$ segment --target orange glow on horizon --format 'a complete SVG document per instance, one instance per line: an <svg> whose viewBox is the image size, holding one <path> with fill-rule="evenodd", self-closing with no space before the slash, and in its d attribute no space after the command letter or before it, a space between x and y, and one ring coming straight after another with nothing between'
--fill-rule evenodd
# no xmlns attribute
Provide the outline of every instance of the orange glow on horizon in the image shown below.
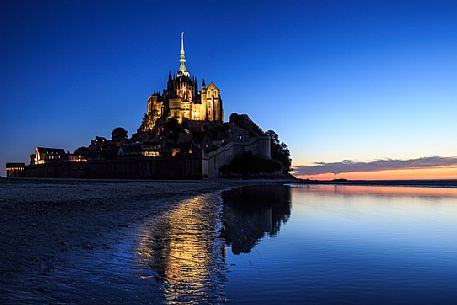
<svg viewBox="0 0 457 305"><path fill-rule="evenodd" d="M418 168L391 170L372 172L346 172L337 174L329 173L314 175L302 175L296 177L306 179L325 180L341 179L356 180L409 180L432 179L457 179L457 166L452 166L450 167L440 167Z"/></svg>
<svg viewBox="0 0 457 305"><path fill-rule="evenodd" d="M337 193L348 195L372 195L398 197L404 196L409 197L450 197L457 198L457 188L420 187L394 186L354 185L313 185L305 190L307 192L314 192L334 194ZM296 191L301 192L300 187L297 187Z"/></svg>

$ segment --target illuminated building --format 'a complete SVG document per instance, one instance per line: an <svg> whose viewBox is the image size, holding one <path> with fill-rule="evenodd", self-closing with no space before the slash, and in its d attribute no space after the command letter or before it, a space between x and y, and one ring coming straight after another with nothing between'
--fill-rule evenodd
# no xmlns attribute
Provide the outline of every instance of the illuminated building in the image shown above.
<svg viewBox="0 0 457 305"><path fill-rule="evenodd" d="M86 162L87 160L87 158L86 157L81 155L69 154L68 157L68 161L71 162Z"/></svg>
<svg viewBox="0 0 457 305"><path fill-rule="evenodd" d="M40 147L36 147L35 152L35 154L31 156L31 163L34 164L41 164L66 160L68 159L68 154L62 149L48 148Z"/></svg>
<svg viewBox="0 0 457 305"><path fill-rule="evenodd" d="M6 162L6 167L7 177L23 177L24 175L25 167L25 163L11 162L7 163Z"/></svg>
<svg viewBox="0 0 457 305"><path fill-rule="evenodd" d="M200 91L198 87L197 79L188 72L185 63L186 63L184 47L184 33L181 33L180 67L175 76L169 75L166 89L162 93L156 92L148 98L147 106L147 110L140 128L143 132L153 129L158 118L168 118L175 117L181 124L184 120L195 121L203 121L218 122L222 123L224 120L224 114L222 101L219 90L212 81L207 88L204 80L202 80Z"/></svg>

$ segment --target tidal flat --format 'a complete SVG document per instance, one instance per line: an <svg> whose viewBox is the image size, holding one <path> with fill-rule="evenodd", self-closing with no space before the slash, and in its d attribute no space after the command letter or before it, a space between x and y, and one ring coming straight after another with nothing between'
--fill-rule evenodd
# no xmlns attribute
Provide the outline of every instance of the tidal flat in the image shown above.
<svg viewBox="0 0 457 305"><path fill-rule="evenodd" d="M49 303L139 303L137 298L126 290L136 286L125 283L114 283L123 279L118 275L124 271L116 269L123 264L115 263L126 255L119 250L123 243L132 243L139 237L137 229L171 211L185 200L207 194L213 194L227 188L248 184L253 182L221 181L112 181L41 179L0 179L0 304ZM160 293L152 293L151 298L141 296L141 303L153 303ZM132 244L125 244L125 252L132 252L136 246ZM98 270L96 274L88 274L94 270ZM138 279L140 274L131 277Z"/></svg>
<svg viewBox="0 0 457 305"><path fill-rule="evenodd" d="M99 181L77 180L2 180L0 186L0 252L0 304L291 304L455 304L457 279L457 247L455 242L457 207L457 187L431 185L427 186L296 184L283 181Z"/></svg>

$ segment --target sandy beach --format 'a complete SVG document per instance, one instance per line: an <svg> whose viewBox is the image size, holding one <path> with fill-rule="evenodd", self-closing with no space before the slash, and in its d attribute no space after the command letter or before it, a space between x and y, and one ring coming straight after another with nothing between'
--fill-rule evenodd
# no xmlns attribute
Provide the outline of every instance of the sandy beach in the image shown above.
<svg viewBox="0 0 457 305"><path fill-rule="evenodd" d="M237 186L267 182L221 180L217 181L147 181L81 180L21 179L15 180L1 179L0 184L0 249L2 256L0 263L0 299L5 298L1 303L10 303L16 300L21 303L28 299L36 301L42 291L41 279L51 276L56 268L63 269L76 257L96 251L109 251L117 243L123 239L130 228L137 226L146 219L151 220L170 210L183 200Z"/></svg>

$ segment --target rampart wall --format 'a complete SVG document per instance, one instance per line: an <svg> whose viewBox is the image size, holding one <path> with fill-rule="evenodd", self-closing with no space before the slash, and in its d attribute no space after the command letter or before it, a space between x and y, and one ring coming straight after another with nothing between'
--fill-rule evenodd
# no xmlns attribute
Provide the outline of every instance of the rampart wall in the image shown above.
<svg viewBox="0 0 457 305"><path fill-rule="evenodd" d="M143 159L100 161L74 162L48 163L48 164L26 166L25 177L42 177L65 178L97 178L110 179L108 178L119 179L200 179L203 177L202 172L202 158L156 158L152 159Z"/></svg>
<svg viewBox="0 0 457 305"><path fill-rule="evenodd" d="M231 142L215 151L208 153L204 158L207 164L203 168L203 173L209 177L214 178L219 176L219 169L223 166L229 164L235 157L249 152L258 157L265 159L271 159L271 139L267 136L262 136L253 138L246 142Z"/></svg>
<svg viewBox="0 0 457 305"><path fill-rule="evenodd" d="M271 159L271 141L269 137L264 136L253 138L246 142L231 142L221 147L217 150L201 156L164 158L138 159L110 160L79 162L60 162L25 166L24 177L70 178L131 179L201 179L207 177L216 179L219 175L219 169L223 166L229 164L235 157L249 152L256 156L266 159Z"/></svg>

